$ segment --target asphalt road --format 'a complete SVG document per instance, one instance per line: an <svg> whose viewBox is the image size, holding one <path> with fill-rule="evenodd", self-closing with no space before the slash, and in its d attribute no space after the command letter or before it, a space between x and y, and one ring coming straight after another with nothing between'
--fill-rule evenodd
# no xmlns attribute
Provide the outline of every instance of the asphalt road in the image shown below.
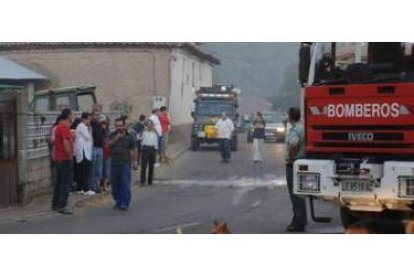
<svg viewBox="0 0 414 276"><path fill-rule="evenodd" d="M221 164L216 147L209 147L196 152L187 151L172 163L157 169L155 185L138 189L130 208L127 212L113 210L112 205L108 203L80 210L70 217L53 213L43 216L34 216L18 222L0 223L0 233L175 233L178 227L184 233L210 233L214 220L226 221L232 233L265 234L286 233L285 229L291 218L291 207L286 187L283 157L284 144L266 143L264 147L264 164L253 164L252 159L251 144L245 143L245 135L240 135L239 151L233 154L231 164ZM326 202L316 202L317 215L332 217L332 222L327 224L309 222L306 233L340 233L344 230L340 225L337 207Z"/></svg>

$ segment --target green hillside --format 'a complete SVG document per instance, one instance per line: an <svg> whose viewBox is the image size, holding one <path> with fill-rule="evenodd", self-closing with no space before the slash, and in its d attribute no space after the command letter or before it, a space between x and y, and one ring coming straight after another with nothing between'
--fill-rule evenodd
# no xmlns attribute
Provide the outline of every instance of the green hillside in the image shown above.
<svg viewBox="0 0 414 276"><path fill-rule="evenodd" d="M244 43L238 43L229 42L225 43L203 43L201 47L219 58L222 64L214 68L213 75L213 83L232 83L241 88L244 96L255 96L267 98L274 103L276 108L278 108L295 105L299 105L299 94L300 88L297 82L297 77L298 51L299 43L258 43L254 42Z"/></svg>

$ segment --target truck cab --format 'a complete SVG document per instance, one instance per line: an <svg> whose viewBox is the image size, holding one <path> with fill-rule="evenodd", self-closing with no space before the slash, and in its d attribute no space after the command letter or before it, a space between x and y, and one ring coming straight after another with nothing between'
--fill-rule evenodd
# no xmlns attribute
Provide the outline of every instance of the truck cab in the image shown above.
<svg viewBox="0 0 414 276"><path fill-rule="evenodd" d="M334 202L340 206L342 223L346 226L364 218L376 218L413 217L414 191L414 53L413 43L301 43L299 77L303 86L302 95L302 113L304 117L306 157L294 162L294 192L299 195L318 198Z"/></svg>
<svg viewBox="0 0 414 276"><path fill-rule="evenodd" d="M196 98L194 101L194 110L192 113L193 120L191 138L191 149L194 151L198 150L202 144L207 144L218 143L217 132L215 128L215 124L224 111L233 122L236 128L236 124L238 117L237 108L238 110L238 91L233 86L225 85L216 85L212 87L203 87L196 91ZM232 151L237 151L237 131L234 130L231 145Z"/></svg>

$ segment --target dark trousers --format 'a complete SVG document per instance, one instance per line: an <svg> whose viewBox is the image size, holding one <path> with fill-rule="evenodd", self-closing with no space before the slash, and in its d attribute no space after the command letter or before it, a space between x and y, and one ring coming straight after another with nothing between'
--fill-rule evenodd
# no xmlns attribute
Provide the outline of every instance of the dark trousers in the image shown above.
<svg viewBox="0 0 414 276"><path fill-rule="evenodd" d="M65 160L63 161L56 162L56 179L53 196L52 203L52 207L57 208L64 208L66 207L73 179L73 160Z"/></svg>
<svg viewBox="0 0 414 276"><path fill-rule="evenodd" d="M146 146L142 147L142 157L141 162L142 160L141 168L140 183L143 184L146 182L147 178L147 166L148 168L148 184L152 184L153 180L154 164L156 160L156 156L157 152L155 148L153 147L149 147Z"/></svg>
<svg viewBox="0 0 414 276"><path fill-rule="evenodd" d="M128 207L130 203L131 199L131 163L126 164L118 165L111 164L111 175L112 195L117 207Z"/></svg>
<svg viewBox="0 0 414 276"><path fill-rule="evenodd" d="M141 153L142 151L141 146L142 148L141 143L141 141L139 141L141 140L137 141L137 160L139 165L141 162Z"/></svg>
<svg viewBox="0 0 414 276"><path fill-rule="evenodd" d="M78 185L79 178L78 165L76 161L76 157L74 155L73 159L73 163L72 161L73 166L73 170L72 177L73 180L71 186L71 191L75 191L76 190L76 186L77 184ZM74 183L76 183L76 185L75 185Z"/></svg>
<svg viewBox="0 0 414 276"><path fill-rule="evenodd" d="M91 190L91 187L89 187L90 181L91 183L92 165L92 161L87 160L84 155L82 162L77 164L77 172L78 176L77 187L77 191L86 191Z"/></svg>
<svg viewBox="0 0 414 276"><path fill-rule="evenodd" d="M231 140L229 139L223 138L219 140L219 148L220 154L223 160L224 161L228 161L230 158L231 160L231 150L230 148L231 144Z"/></svg>
<svg viewBox="0 0 414 276"><path fill-rule="evenodd" d="M291 202L292 204L293 212L294 216L293 214L292 224L293 224L297 226L303 226L307 224L307 217L306 204L305 199L298 196L293 193L293 166L294 165L290 164L286 166L286 171L287 185Z"/></svg>
<svg viewBox="0 0 414 276"><path fill-rule="evenodd" d="M162 161L161 158L162 160L162 151L163 137L161 134L158 138L158 150L159 160Z"/></svg>

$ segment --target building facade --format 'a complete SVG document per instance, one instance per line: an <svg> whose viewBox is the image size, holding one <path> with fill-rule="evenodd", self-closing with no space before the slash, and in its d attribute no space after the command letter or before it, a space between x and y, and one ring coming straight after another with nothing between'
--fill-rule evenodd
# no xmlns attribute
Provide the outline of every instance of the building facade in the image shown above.
<svg viewBox="0 0 414 276"><path fill-rule="evenodd" d="M220 63L218 59L200 50L196 44L192 43L0 43L0 55L8 58L48 77L49 82L41 87L36 87L36 90L65 86L92 85L97 87L96 91L98 102L102 105L104 110L120 110L128 115L131 120L136 120L139 114L149 114L154 106L166 105L170 107L170 113L172 124L177 126L190 123L195 90L202 86L212 86L212 67Z"/></svg>

